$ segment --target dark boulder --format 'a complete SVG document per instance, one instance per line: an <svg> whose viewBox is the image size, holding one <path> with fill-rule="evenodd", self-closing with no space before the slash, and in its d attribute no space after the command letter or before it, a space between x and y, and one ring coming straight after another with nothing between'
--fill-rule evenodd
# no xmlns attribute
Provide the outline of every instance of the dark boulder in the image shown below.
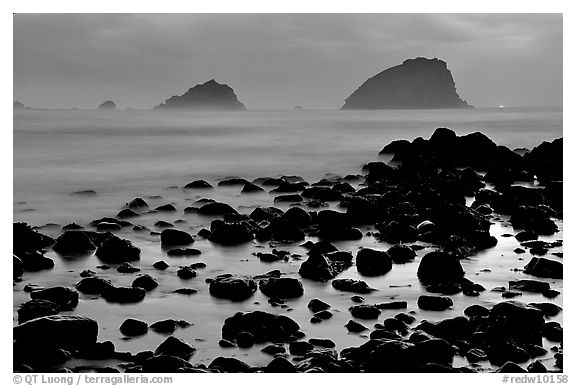
<svg viewBox="0 0 576 386"><path fill-rule="evenodd" d="M21 324L30 320L41 317L53 315L57 315L60 309L58 305L51 301L40 299L34 299L24 303L19 307L17 312L18 316L18 323Z"/></svg>
<svg viewBox="0 0 576 386"><path fill-rule="evenodd" d="M377 319L382 311L375 305L356 305L350 307L349 310L353 317L360 319Z"/></svg>
<svg viewBox="0 0 576 386"><path fill-rule="evenodd" d="M536 293L545 293L550 290L550 284L546 282L533 280L523 279L518 279L520 280L509 281L509 290L517 290Z"/></svg>
<svg viewBox="0 0 576 386"><path fill-rule="evenodd" d="M317 253L310 254L309 258L301 264L299 271L300 275L305 278L318 281L326 281L331 279L351 266L352 255L348 252L334 252L323 254L315 254Z"/></svg>
<svg viewBox="0 0 576 386"><path fill-rule="evenodd" d="M65 287L59 286L51 287L34 291L30 293L31 299L38 299L47 300L57 304L60 309L65 310L72 310L77 306L78 302L79 296L78 292L72 289Z"/></svg>
<svg viewBox="0 0 576 386"><path fill-rule="evenodd" d="M542 345L542 331L544 324L544 315L542 311L536 308L517 301L506 301L496 304L490 311L489 319L490 323L489 330L493 336L508 340L511 339L524 343Z"/></svg>
<svg viewBox="0 0 576 386"><path fill-rule="evenodd" d="M102 262L113 264L119 264L125 262L139 260L140 258L140 249L136 247L128 240L119 238L119 237L112 235L106 239L96 251L96 255Z"/></svg>
<svg viewBox="0 0 576 386"><path fill-rule="evenodd" d="M265 295L269 297L285 299L288 298L294 298L302 296L304 293L304 289L302 283L298 279L292 278L271 278L269 279L260 281L259 286L261 292Z"/></svg>
<svg viewBox="0 0 576 386"><path fill-rule="evenodd" d="M421 259L418 269L418 277L422 283L429 284L448 282L459 282L464 276L464 271L457 257L451 254L439 251L435 251L427 254Z"/></svg>
<svg viewBox="0 0 576 386"><path fill-rule="evenodd" d="M140 271L141 269L137 267L130 263L126 262L121 264L117 267L117 272L122 273L134 273Z"/></svg>
<svg viewBox="0 0 576 386"><path fill-rule="evenodd" d="M209 290L210 294L215 297L227 299L235 301L244 301L253 295L257 288L256 282L252 279L239 276L235 276L231 274L224 274L215 277L210 283Z"/></svg>
<svg viewBox="0 0 576 386"><path fill-rule="evenodd" d="M211 233L209 237L210 241L218 244L229 245L235 245L245 243L253 240L254 236L251 229L248 224L244 222L230 223L218 222L220 223L213 222L211 228Z"/></svg>
<svg viewBox="0 0 576 386"><path fill-rule="evenodd" d="M283 214L284 213L281 209L273 207L259 207L255 208L249 216L253 220L258 222L265 221L269 221Z"/></svg>
<svg viewBox="0 0 576 386"><path fill-rule="evenodd" d="M161 244L164 246L168 246L185 245L190 244L194 242L194 240L190 234L184 231L179 230L175 229L165 229L160 233Z"/></svg>
<svg viewBox="0 0 576 386"><path fill-rule="evenodd" d="M295 373L296 369L294 365L287 359L281 356L277 356L268 363L264 370L265 373Z"/></svg>
<svg viewBox="0 0 576 386"><path fill-rule="evenodd" d="M21 259L14 255L13 256L13 278L15 279L19 278L23 275L24 269L24 267Z"/></svg>
<svg viewBox="0 0 576 386"><path fill-rule="evenodd" d="M557 261L545 258L533 257L530 261L524 268L524 273L532 275L538 277L544 278L563 279L563 264Z"/></svg>
<svg viewBox="0 0 576 386"><path fill-rule="evenodd" d="M241 191L242 194L250 193L263 192L264 190L263 188L259 187L259 186L249 182L246 182L244 186Z"/></svg>
<svg viewBox="0 0 576 386"><path fill-rule="evenodd" d="M268 342L279 343L291 341L302 336L299 331L300 327L295 321L284 315L276 315L260 311L255 311L246 313L240 312L226 319L222 328L222 338L230 341L235 342L239 333L246 332L251 333L256 343L261 343Z"/></svg>
<svg viewBox="0 0 576 386"><path fill-rule="evenodd" d="M15 341L25 346L29 346L39 348L43 347L47 348L52 347L56 347L75 350L93 346L96 342L98 334L98 324L95 320L81 316L63 315L51 315L30 320L13 328L13 337Z"/></svg>
<svg viewBox="0 0 576 386"><path fill-rule="evenodd" d="M111 281L97 276L90 277L86 277L79 281L76 285L76 289L82 293L91 294L101 294L104 290L112 285Z"/></svg>
<svg viewBox="0 0 576 386"><path fill-rule="evenodd" d="M307 306L311 311L316 313L317 312L329 309L331 306L327 303L315 298L310 300Z"/></svg>
<svg viewBox="0 0 576 386"><path fill-rule="evenodd" d="M250 366L244 362L240 360L235 358L217 357L210 363L209 368L217 369L225 373L245 373L250 371Z"/></svg>
<svg viewBox="0 0 576 386"><path fill-rule="evenodd" d="M365 276L379 276L388 273L392 268L392 261L389 255L384 251L379 251L367 248L359 250L356 257L356 266L359 273Z"/></svg>
<svg viewBox="0 0 576 386"><path fill-rule="evenodd" d="M145 275L138 276L132 283L132 287L142 288L143 289L147 291L151 291L152 290L158 286L158 283L156 279L155 279L151 276L147 274L143 274Z"/></svg>
<svg viewBox="0 0 576 386"><path fill-rule="evenodd" d="M198 209L198 213L204 215L216 216L220 216L234 214L238 214L238 212L228 204L217 202L211 202L204 205Z"/></svg>
<svg viewBox="0 0 576 386"><path fill-rule="evenodd" d="M197 249L191 248L176 248L168 251L167 254L168 256L175 257L192 256L196 256L201 254L201 251Z"/></svg>
<svg viewBox="0 0 576 386"><path fill-rule="evenodd" d="M435 296L421 295L418 299L417 303L419 308L424 310L437 311L443 311L453 306L453 302L450 298L446 297Z"/></svg>
<svg viewBox="0 0 576 386"><path fill-rule="evenodd" d="M193 270L190 266L185 266L178 269L177 274L178 277L185 280L191 279L197 276L197 272Z"/></svg>
<svg viewBox="0 0 576 386"><path fill-rule="evenodd" d="M180 358L184 360L189 360L196 350L196 349L181 339L173 336L168 336L156 349L154 353L156 355L163 355L172 356Z"/></svg>
<svg viewBox="0 0 576 386"><path fill-rule="evenodd" d="M354 333L359 333L367 330L368 328L359 323L354 321L355 320L350 320L345 326L348 331Z"/></svg>
<svg viewBox="0 0 576 386"><path fill-rule="evenodd" d="M177 210L174 205L170 204L165 204L155 208L156 211L161 212L173 212L177 211Z"/></svg>
<svg viewBox="0 0 576 386"><path fill-rule="evenodd" d="M106 301L114 303L134 303L139 302L143 300L146 294L146 290L136 287L119 287L109 286L102 291L101 295Z"/></svg>
<svg viewBox="0 0 576 386"><path fill-rule="evenodd" d="M208 189L212 188L212 185L207 182L208 181L202 180L195 180L188 183L183 187L186 189Z"/></svg>
<svg viewBox="0 0 576 386"><path fill-rule="evenodd" d="M143 361L142 368L142 372L147 373L176 373L187 372L192 369L192 365L187 361L175 356L161 355L155 355Z"/></svg>
<svg viewBox="0 0 576 386"><path fill-rule="evenodd" d="M153 265L154 268L160 270L164 270L168 268L169 266L165 261L162 260L155 262Z"/></svg>
<svg viewBox="0 0 576 386"><path fill-rule="evenodd" d="M53 250L63 255L77 254L81 254L90 252L96 249L96 247L91 240L86 234L85 232L72 230L73 231L67 231L58 237L53 247Z"/></svg>
<svg viewBox="0 0 576 386"><path fill-rule="evenodd" d="M401 264L409 262L413 260L417 256L414 250L408 246L403 244L397 244L389 248L386 252L393 262L397 264Z"/></svg>
<svg viewBox="0 0 576 386"><path fill-rule="evenodd" d="M367 294L376 290L370 287L366 282L352 279L334 279L331 284L333 288L337 290L361 294Z"/></svg>
<svg viewBox="0 0 576 386"><path fill-rule="evenodd" d="M148 324L142 321L134 319L126 319L119 328L122 334L126 336L138 336L146 334L148 331Z"/></svg>

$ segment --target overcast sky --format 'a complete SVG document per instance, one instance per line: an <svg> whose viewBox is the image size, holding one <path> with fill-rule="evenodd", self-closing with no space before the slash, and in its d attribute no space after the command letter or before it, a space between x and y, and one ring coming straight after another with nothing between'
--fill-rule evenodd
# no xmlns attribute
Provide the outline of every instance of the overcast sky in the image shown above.
<svg viewBox="0 0 576 386"><path fill-rule="evenodd" d="M230 85L248 109L289 109L298 104L308 108L339 109L346 98L368 78L409 58L421 56L446 60L453 75L460 96L476 107L505 106L562 106L562 17L557 14L237 14L107 14L73 14L61 15L19 14L14 16L14 99L34 107L65 108L94 108L104 100L113 99L119 107L151 108L173 95L184 93L188 88L211 79Z"/></svg>

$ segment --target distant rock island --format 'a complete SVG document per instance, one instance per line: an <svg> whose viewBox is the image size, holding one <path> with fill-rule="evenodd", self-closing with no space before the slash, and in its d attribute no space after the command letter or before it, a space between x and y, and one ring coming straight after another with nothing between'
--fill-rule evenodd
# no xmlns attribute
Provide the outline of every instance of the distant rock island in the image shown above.
<svg viewBox="0 0 576 386"><path fill-rule="evenodd" d="M468 108L472 107L457 94L455 84L452 75L445 62L436 58L430 59L421 57L405 60L402 64L387 69L374 76L366 81L346 99L342 109L430 109L453 108Z"/></svg>
<svg viewBox="0 0 576 386"><path fill-rule="evenodd" d="M181 96L173 96L165 101L166 102L155 107L155 109L178 109L201 110L246 110L246 108L238 99L233 89L225 84L221 84L213 79L203 84L199 84L189 90Z"/></svg>
<svg viewBox="0 0 576 386"><path fill-rule="evenodd" d="M13 110L25 110L30 108L26 106L25 105L18 101L14 101L13 104Z"/></svg>
<svg viewBox="0 0 576 386"><path fill-rule="evenodd" d="M108 100L99 105L98 110L116 110L116 104L112 101Z"/></svg>

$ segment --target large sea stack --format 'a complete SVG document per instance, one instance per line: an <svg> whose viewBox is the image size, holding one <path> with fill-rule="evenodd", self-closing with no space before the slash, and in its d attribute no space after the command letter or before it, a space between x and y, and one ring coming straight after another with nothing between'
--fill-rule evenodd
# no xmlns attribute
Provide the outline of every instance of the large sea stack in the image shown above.
<svg viewBox="0 0 576 386"><path fill-rule="evenodd" d="M445 62L436 58L430 59L421 57L405 60L402 64L385 70L364 82L354 93L347 98L342 109L430 109L453 108L466 108L471 107L457 95L455 84L452 75Z"/></svg>
<svg viewBox="0 0 576 386"><path fill-rule="evenodd" d="M166 102L155 107L155 109L178 109L201 110L246 110L245 106L239 101L233 89L225 84L220 84L213 79L203 84L199 84L189 90L181 96L173 96L165 101Z"/></svg>

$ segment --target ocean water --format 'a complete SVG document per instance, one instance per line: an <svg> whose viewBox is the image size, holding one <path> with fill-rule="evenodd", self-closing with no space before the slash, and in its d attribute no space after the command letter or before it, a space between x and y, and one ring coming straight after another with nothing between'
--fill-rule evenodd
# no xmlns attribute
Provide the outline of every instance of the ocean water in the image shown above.
<svg viewBox="0 0 576 386"><path fill-rule="evenodd" d="M460 134L482 131L497 143L513 148L531 148L543 142L562 136L562 109L496 109L372 111L293 111L199 112L115 111L27 111L14 113L14 221L24 221L55 237L62 233L60 226L73 222L84 225L97 218L115 215L125 203L142 196L152 208L173 202L178 212L145 215L132 221L152 228L157 220L177 221L176 227L194 233L209 225L214 218L182 213L184 208L200 198L208 197L231 204L243 213L250 213L256 206L272 206L274 196L268 193L241 195L239 186L203 191L185 191L180 188L192 179L205 179L215 186L219 179L230 176L252 179L265 176L298 175L313 183L328 174L359 174L363 164L378 159L378 151L392 140L430 136L436 127L448 127ZM335 340L338 350L365 342L368 337L348 333L343 326L349 319L350 293L337 292L328 284L304 280L305 296L288 302L290 310L271 307L260 292L246 302L236 303L210 297L204 279L226 272L253 275L279 269L288 276L298 277L299 259L269 264L262 263L252 253L271 250L269 243L251 243L233 248L219 247L199 238L192 247L202 250L201 256L190 258L169 258L161 248L158 236L125 228L117 235L132 240L142 251L142 259L134 264L158 279L160 285L140 303L131 305L110 304L97 297L82 295L80 305L71 313L94 317L100 324L99 340L112 340L120 351L153 350L166 337L152 332L135 339L125 340L117 329L128 316L151 322L168 318L189 320L193 325L175 333L199 349L190 362L207 364L218 355L234 356L254 365L265 365L271 358L260 352L261 344L249 350L219 348L218 341L223 320L238 311L255 309L284 313L298 321L308 337L323 337ZM502 300L499 293L486 291L478 299L454 295L454 309L439 313L417 310L416 299L424 292L415 275L419 260L430 248L419 251L415 262L394 267L387 275L375 278L360 277L353 266L339 277L360 278L379 291L365 296L367 304L406 299L419 320L437 320L458 315L470 304L493 304ZM462 262L468 277L489 289L527 275L513 269L523 267L529 258L511 252L519 243L501 235L514 232L506 222L495 222L490 232L500 240L496 247ZM93 255L65 258L51 251L47 255L56 261L54 270L26 274L14 288L14 311L30 297L21 290L25 284L74 286L83 269L90 269L120 285L129 285L136 275L95 269L100 263ZM310 324L311 313L305 306L314 296L332 304L333 318L319 324ZM339 249L355 252L362 246L385 250L390 246L367 236L360 241L335 243ZM199 261L208 264L195 279L184 281L175 276L177 267ZM278 247L305 258L305 250L296 243ZM193 287L200 292L191 297L171 293L179 287ZM171 266L165 271L154 270L150 264L163 259ZM522 302L547 301L541 295L523 294ZM96 191L94 196L73 195L69 193L89 189ZM559 220L560 232L543 240L563 239L562 224ZM562 290L562 280L548 280L555 289ZM395 311L384 311L379 320L395 315ZM489 370L488 362L479 364L481 370ZM554 364L548 356L544 361L549 368ZM93 360L92 365L115 364ZM562 295L553 301L562 306ZM361 321L369 327L374 323Z"/></svg>

